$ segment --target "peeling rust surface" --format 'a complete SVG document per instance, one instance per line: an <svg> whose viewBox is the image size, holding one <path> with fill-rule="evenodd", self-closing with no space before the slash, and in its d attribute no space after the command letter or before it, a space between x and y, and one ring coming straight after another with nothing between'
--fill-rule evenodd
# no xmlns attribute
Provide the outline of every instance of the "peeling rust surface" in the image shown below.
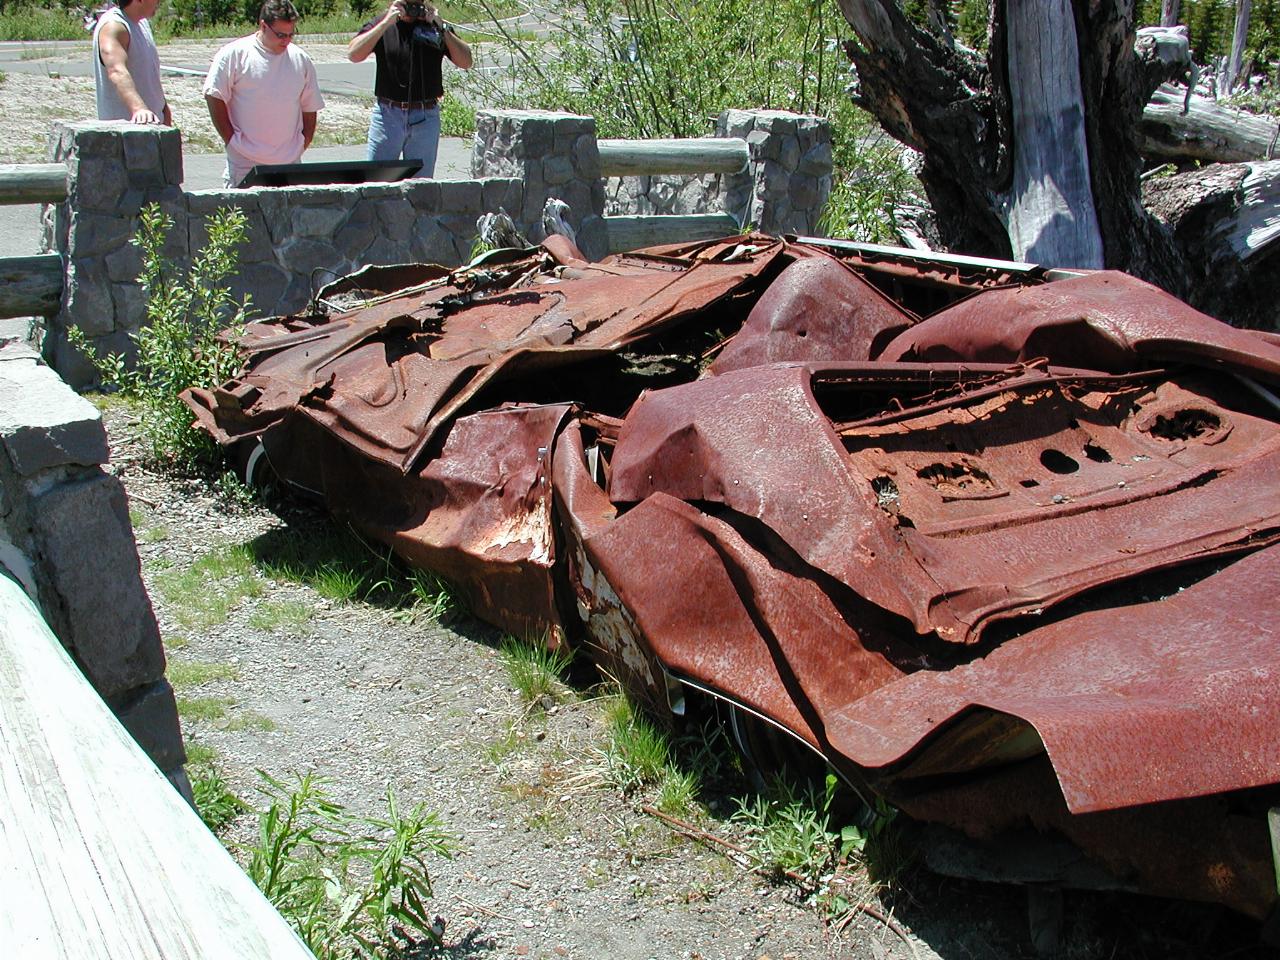
<svg viewBox="0 0 1280 960"><path fill-rule="evenodd" d="M457 583L479 616L537 642L580 644L652 710L671 716L675 683L718 697L790 734L782 749L817 751L848 781L926 819L983 841L1033 830L1064 838L1124 887L1217 902L1260 918L1277 905L1265 810L1280 803L1280 663L1274 628L1280 608L1280 337L1228 328L1150 286L1109 271L1049 282L1034 268L752 236L640 250L591 264L562 240L536 251L498 251L457 272L424 266L373 269L321 291L332 314L253 323L238 341L246 367L232 382L187 397L200 423L224 444L260 443L273 470L406 558Z"/></svg>

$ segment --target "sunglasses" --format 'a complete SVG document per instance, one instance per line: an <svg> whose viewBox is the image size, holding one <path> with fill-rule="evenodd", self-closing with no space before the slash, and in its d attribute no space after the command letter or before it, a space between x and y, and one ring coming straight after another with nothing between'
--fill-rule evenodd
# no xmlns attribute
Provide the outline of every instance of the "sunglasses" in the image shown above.
<svg viewBox="0 0 1280 960"><path fill-rule="evenodd" d="M283 32L275 29L264 22L264 24L271 33L274 34L277 39L284 41L293 40L297 35L297 30L290 32Z"/></svg>

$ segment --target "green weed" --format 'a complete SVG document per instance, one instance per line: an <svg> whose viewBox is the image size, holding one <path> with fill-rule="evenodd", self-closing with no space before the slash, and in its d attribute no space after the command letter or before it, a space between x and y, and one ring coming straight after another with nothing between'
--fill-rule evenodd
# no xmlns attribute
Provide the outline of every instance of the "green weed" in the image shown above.
<svg viewBox="0 0 1280 960"><path fill-rule="evenodd" d="M227 280L237 267L236 248L246 240L247 218L242 210L223 208L206 221L207 244L193 256L189 269L182 271L163 254L166 237L175 224L154 202L140 210L138 231L132 241L141 251L143 265L139 281L146 294L146 324L131 336L137 347L136 361L131 366L123 353L101 355L78 327L69 328L69 340L93 363L104 385L140 402L145 409L141 425L156 460L189 470L217 462L217 447L208 435L194 428L192 414L179 395L192 386L215 386L228 379L240 364L234 347L217 336L223 329L239 330L248 316L249 300L234 301Z"/></svg>
<svg viewBox="0 0 1280 960"><path fill-rule="evenodd" d="M486 759L495 766L499 766L512 754L518 749L525 739L517 723L511 723L501 737L485 745L483 753Z"/></svg>
<svg viewBox="0 0 1280 960"><path fill-rule="evenodd" d="M325 598L338 603L365 602L400 608L403 616L412 621L424 616L442 620L463 608L463 604L444 579L429 571L406 569L386 548L368 543L351 529L326 524L310 530L274 530L251 541L248 549L258 569L272 579L307 585Z"/></svg>
<svg viewBox="0 0 1280 960"><path fill-rule="evenodd" d="M470 137L474 135L476 126L476 110L447 92L441 103L440 111L441 135L448 137Z"/></svg>
<svg viewBox="0 0 1280 960"><path fill-rule="evenodd" d="M408 941L439 940L425 904L432 894L427 857L449 856L453 839L441 827L437 816L420 805L405 815L388 787L385 816L367 818L352 813L328 795L323 781L308 773L287 784L259 770L266 807L258 815L258 837L247 851L247 872L320 960L369 955L400 956Z"/></svg>
<svg viewBox="0 0 1280 960"><path fill-rule="evenodd" d="M199 741L187 740L184 745L187 756L187 766L211 766L216 764L218 758L217 751L212 747Z"/></svg>
<svg viewBox="0 0 1280 960"><path fill-rule="evenodd" d="M264 575L273 579L307 585L325 598L338 602L366 600L389 586L387 557L373 549L348 528L325 524L309 530L275 530L253 540L247 548L254 564Z"/></svg>
<svg viewBox="0 0 1280 960"><path fill-rule="evenodd" d="M882 801L866 813L863 824L836 825L833 804L837 791L837 777L828 773L821 789L811 785L799 786L789 780L775 780L767 794L737 799L737 809L731 819L744 827L753 857L761 869L780 879L795 881L811 892L833 917L852 911L855 905L847 880L853 868L879 859L882 876L899 873L906 860L887 857L892 847L886 842L893 832L886 830L896 812ZM831 881L838 877L841 883L833 888Z"/></svg>
<svg viewBox="0 0 1280 960"><path fill-rule="evenodd" d="M237 711L225 719L224 729L231 731L245 731L268 732L275 730L277 726L271 718L257 711L250 709L237 710Z"/></svg>
<svg viewBox="0 0 1280 960"><path fill-rule="evenodd" d="M214 722L222 720L226 717L228 708L234 705L235 701L231 698L210 696L190 697L179 696L176 698L178 713L183 720L189 722Z"/></svg>
<svg viewBox="0 0 1280 960"><path fill-rule="evenodd" d="M6 11L0 16L0 41L81 40L85 37L84 27L78 15L69 9L51 10L32 6Z"/></svg>
<svg viewBox="0 0 1280 960"><path fill-rule="evenodd" d="M465 605L451 585L444 579L433 572L419 569L410 569L406 575L406 583L411 614L414 619L422 616L442 622L465 610Z"/></svg>
<svg viewBox="0 0 1280 960"><path fill-rule="evenodd" d="M501 660L509 680L524 702L532 707L554 704L562 699L566 691L564 677L573 657L566 646L562 646L550 651L542 642L524 642L509 636L503 640L499 651Z"/></svg>
<svg viewBox="0 0 1280 960"><path fill-rule="evenodd" d="M661 812L675 816L687 815L695 810L698 796L698 784L694 775L688 772L672 769L668 769L659 784L654 805Z"/></svg>
<svg viewBox="0 0 1280 960"><path fill-rule="evenodd" d="M607 757L609 778L625 793L631 793L640 788L659 782L671 757L665 736L648 720L639 713L630 701L623 696L617 696L608 703L605 713L608 732L608 744Z"/></svg>
<svg viewBox="0 0 1280 960"><path fill-rule="evenodd" d="M247 805L236 795L215 767L211 749L207 760L198 761L194 759L192 747L188 744L188 760L187 767L196 809L204 823L214 834L219 834L241 813L248 809Z"/></svg>

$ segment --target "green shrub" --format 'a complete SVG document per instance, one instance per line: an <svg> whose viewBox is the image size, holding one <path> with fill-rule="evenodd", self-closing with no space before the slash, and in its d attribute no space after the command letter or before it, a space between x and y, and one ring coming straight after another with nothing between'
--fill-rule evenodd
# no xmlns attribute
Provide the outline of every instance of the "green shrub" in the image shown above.
<svg viewBox="0 0 1280 960"><path fill-rule="evenodd" d="M141 210L138 231L132 241L141 250L143 263L140 281L147 298L145 325L132 337L137 347L136 363L130 367L123 353L100 355L78 328L70 328L70 337L96 367L106 387L115 388L144 407L143 430L157 459L188 470L216 460L216 446L207 435L193 428L191 411L179 396L186 388L218 386L236 372L240 360L233 346L218 335L225 327L234 333L242 327L249 309L248 297L237 303L225 282L237 265L235 250L245 240L246 218L242 210L221 209L206 222L208 241L184 273L163 255L164 242L174 222L156 203Z"/></svg>

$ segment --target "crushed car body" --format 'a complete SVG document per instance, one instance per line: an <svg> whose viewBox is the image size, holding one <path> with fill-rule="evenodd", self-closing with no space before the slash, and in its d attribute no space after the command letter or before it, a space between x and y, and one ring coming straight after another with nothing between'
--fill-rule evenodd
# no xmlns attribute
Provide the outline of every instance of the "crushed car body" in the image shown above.
<svg viewBox="0 0 1280 960"><path fill-rule="evenodd" d="M1280 805L1280 645L1275 644L1280 573L1280 337L1231 328L1126 275L1110 272L1064 274L1030 266L834 242L749 236L644 249L590 264L559 238L531 251L496 251L455 272L436 267L372 268L321 291L317 314L255 322L237 339L245 367L231 383L187 395L201 425L411 562L450 578L480 617L531 640L582 646L653 711L678 713L687 690L715 696L753 729L783 732L791 750L816 752L856 789L980 845L1022 834L1070 851L1049 871L1010 878L1125 889L1216 902L1261 919L1278 901L1267 813Z"/></svg>

